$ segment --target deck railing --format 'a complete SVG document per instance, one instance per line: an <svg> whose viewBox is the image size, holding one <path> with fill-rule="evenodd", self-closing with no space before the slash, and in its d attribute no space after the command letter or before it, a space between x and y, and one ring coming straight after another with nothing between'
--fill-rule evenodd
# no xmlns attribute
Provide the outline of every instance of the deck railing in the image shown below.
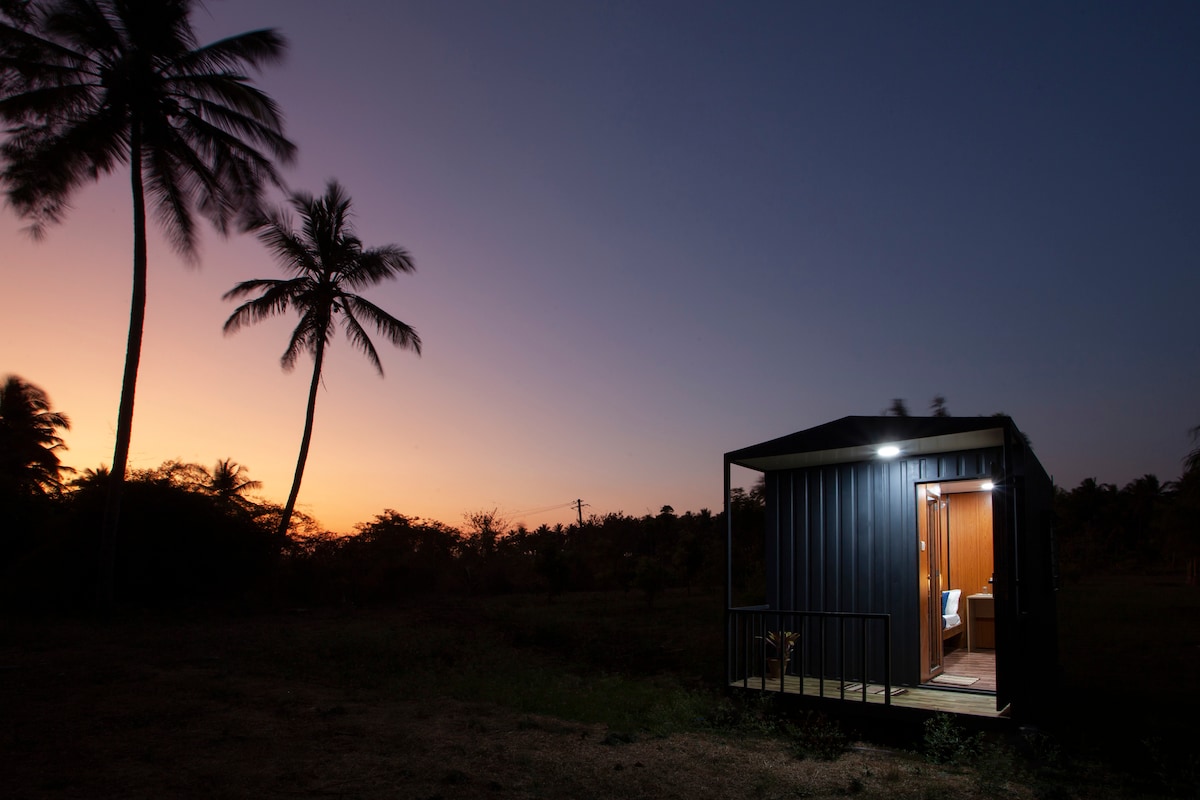
<svg viewBox="0 0 1200 800"><path fill-rule="evenodd" d="M816 696L846 699L867 701L868 684L881 684L884 704L892 705L890 614L881 613L782 611L763 606L731 608L727 613L727 683L761 690L805 694L806 679ZM778 677L769 675L771 658L778 661ZM826 682L837 684L830 695L826 693Z"/></svg>

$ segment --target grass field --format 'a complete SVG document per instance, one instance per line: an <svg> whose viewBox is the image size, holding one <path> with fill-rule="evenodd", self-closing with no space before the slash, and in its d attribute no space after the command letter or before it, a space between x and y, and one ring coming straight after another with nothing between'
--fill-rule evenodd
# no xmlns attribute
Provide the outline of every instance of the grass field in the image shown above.
<svg viewBox="0 0 1200 800"><path fill-rule="evenodd" d="M722 601L719 594L661 596L651 612L637 594L576 595L548 603L529 596L432 601L392 610L298 611L241 616L127 616L103 624L74 620L3 620L0 624L0 760L5 798L238 798L249 797L476 798L758 798L863 796L880 798L1129 797L1194 789L1194 762L1167 745L1196 718L1199 591L1192 587L1128 579L1068 587L1061 596L1063 671L1074 689L1061 710L1061 729L1035 740L991 741L964 765L935 765L919 754L920 732L906 748L880 746L869 731L847 731L833 719L780 719L769 708L731 699L718 690L722 677ZM832 762L812 758L847 735L850 750Z"/></svg>
<svg viewBox="0 0 1200 800"><path fill-rule="evenodd" d="M1071 745L1122 762L1135 769L1160 769L1155 760L1169 759L1163 767L1193 782L1200 794L1200 763L1194 750L1200 713L1200 588L1184 584L1178 576L1117 576L1088 579L1064 587L1059 596L1060 641L1064 694L1059 712L1061 734Z"/></svg>

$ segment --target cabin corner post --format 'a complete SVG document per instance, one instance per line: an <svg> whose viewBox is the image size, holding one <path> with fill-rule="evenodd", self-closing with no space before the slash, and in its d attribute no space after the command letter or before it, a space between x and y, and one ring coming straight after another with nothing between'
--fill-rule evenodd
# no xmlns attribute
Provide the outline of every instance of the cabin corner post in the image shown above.
<svg viewBox="0 0 1200 800"><path fill-rule="evenodd" d="M726 534L726 609L732 609L733 591L732 579L733 535L732 504L731 499L731 462L727 457L724 461L724 482L723 486Z"/></svg>
<svg viewBox="0 0 1200 800"><path fill-rule="evenodd" d="M734 636L732 628L733 624L732 604L733 600L732 568L733 548L733 529L731 491L731 462L727 456L724 460L724 480L723 484L726 533L726 602L725 625L726 679L727 686L732 680L735 666L732 648Z"/></svg>

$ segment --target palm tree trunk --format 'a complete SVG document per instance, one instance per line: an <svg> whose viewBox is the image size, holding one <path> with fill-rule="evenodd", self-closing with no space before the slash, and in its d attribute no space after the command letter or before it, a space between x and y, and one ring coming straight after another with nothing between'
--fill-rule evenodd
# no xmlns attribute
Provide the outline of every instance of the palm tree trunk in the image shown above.
<svg viewBox="0 0 1200 800"><path fill-rule="evenodd" d="M283 512L277 534L282 537L286 535L298 496L310 444L314 421L316 397L321 375L323 360L324 340L319 338L314 355L314 369L308 399L305 425L293 482L287 502Z"/></svg>
<svg viewBox="0 0 1200 800"><path fill-rule="evenodd" d="M115 577L117 544L121 499L125 482L131 439L135 391L143 334L147 293L147 266L146 209L141 167L141 138L139 126L135 121L131 128L131 181L134 236L133 283L125 365L119 406L115 447L101 530L97 590L98 611L107 612L115 602Z"/></svg>

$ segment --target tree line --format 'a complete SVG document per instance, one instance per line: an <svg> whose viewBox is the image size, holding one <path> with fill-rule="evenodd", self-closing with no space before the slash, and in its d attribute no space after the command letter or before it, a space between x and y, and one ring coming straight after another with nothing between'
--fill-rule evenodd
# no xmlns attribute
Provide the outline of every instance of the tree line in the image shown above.
<svg viewBox="0 0 1200 800"><path fill-rule="evenodd" d="M677 513L670 505L640 517L618 512L592 516L581 524L530 527L508 523L495 510L467 513L459 527L386 509L347 535L335 534L297 511L284 532L279 525L287 509L254 496L259 486L244 466L226 457L209 466L176 461L130 471L116 568L118 601L137 607L210 607L387 605L418 596L457 594L542 593L548 601L565 592L618 590L638 593L650 605L665 590L711 590L726 584L726 530L732 528L735 603L755 603L762 599L766 518L762 483L731 492L732 526L727 526L724 510ZM9 607L50 610L88 610L94 601L95 520L103 514L108 475L103 467L76 472L59 462L70 417L54 409L45 391L14 375L0 386L0 601ZM1096 573L1165 570L1195 578L1200 546L1200 449L1199 445L1186 457L1181 478L1167 484L1148 474L1121 488L1089 478L1072 490L1057 488L1054 510L1060 572L1068 581Z"/></svg>
<svg viewBox="0 0 1200 800"><path fill-rule="evenodd" d="M1056 489L1055 510L1059 565L1061 574L1068 579L1099 573L1154 571L1182 572L1189 583L1196 585L1200 579L1200 471L1194 452L1179 480L1163 483L1156 476L1147 474L1120 487L1088 477L1072 490Z"/></svg>
<svg viewBox="0 0 1200 800"><path fill-rule="evenodd" d="M176 461L130 472L126 483L121 538L115 561L116 601L126 606L152 608L380 605L425 595L537 592L551 600L564 592L618 590L639 593L650 606L665 589L712 589L724 584L726 515L705 510L676 514L670 506L639 518L621 513L593 515L581 525L510 525L494 511L471 512L458 527L386 509L345 536L322 529L316 521L297 511L285 534L279 530L286 509L256 497L247 469L231 459L219 459L212 467ZM108 475L103 467L77 473L57 462L62 443L57 434L70 420L50 408L45 392L11 376L0 399L0 453L21 452L21 441L41 440L25 450L36 457L5 460L0 480L0 603L33 611L89 611L94 605L95 522L103 513ZM762 563L762 493L737 490L733 499L739 565ZM762 573L743 567L736 579L752 595Z"/></svg>

